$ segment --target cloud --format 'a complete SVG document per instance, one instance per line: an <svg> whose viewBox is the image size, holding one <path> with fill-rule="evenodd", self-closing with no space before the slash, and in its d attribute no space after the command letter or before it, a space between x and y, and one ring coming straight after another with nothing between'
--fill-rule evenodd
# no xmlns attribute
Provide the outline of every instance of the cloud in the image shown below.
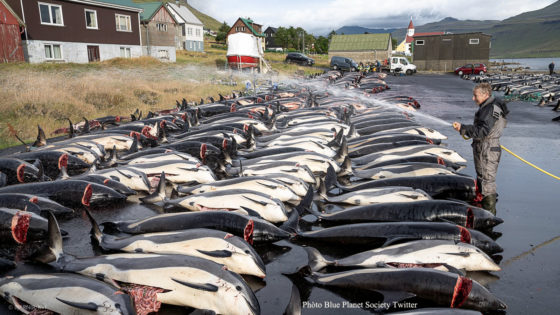
<svg viewBox="0 0 560 315"><path fill-rule="evenodd" d="M332 0L328 1L310 0L257 1L253 0L239 1L213 0L189 0L189 3L199 10L221 21L225 21L230 25L234 23L238 17L250 17L257 23L267 26L299 26L315 34L325 34L332 30L345 26L361 26L371 28L405 28L408 24L408 20L412 17L415 25L420 25L441 20L446 17L452 17L462 20L502 20L529 11L537 10L549 5L556 0L501 0L497 1L479 0L464 1L440 0L425 0L409 1L401 0L387 1L355 0Z"/></svg>

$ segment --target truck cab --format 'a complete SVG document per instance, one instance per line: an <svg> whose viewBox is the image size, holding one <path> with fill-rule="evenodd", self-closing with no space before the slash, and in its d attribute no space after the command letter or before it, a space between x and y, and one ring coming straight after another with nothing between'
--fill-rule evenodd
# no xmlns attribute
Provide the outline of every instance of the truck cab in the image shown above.
<svg viewBox="0 0 560 315"><path fill-rule="evenodd" d="M402 57L391 57L390 60L390 72L396 72L407 73L405 74L410 75L417 72L416 67L416 66L408 61L406 58Z"/></svg>

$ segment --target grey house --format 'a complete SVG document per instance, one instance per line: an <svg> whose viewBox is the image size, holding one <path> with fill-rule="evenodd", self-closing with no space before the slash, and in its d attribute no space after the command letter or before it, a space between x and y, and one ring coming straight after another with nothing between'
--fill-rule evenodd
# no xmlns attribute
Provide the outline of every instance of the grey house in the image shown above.
<svg viewBox="0 0 560 315"><path fill-rule="evenodd" d="M180 2L175 3L168 2L166 5L169 11L174 17L178 24L176 36L176 48L180 50L197 51L204 51L204 37L203 24L185 5L181 5Z"/></svg>

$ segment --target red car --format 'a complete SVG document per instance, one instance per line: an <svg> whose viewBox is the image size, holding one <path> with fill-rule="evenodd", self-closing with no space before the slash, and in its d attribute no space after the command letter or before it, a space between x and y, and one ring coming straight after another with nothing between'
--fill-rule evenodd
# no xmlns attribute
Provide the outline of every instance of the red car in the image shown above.
<svg viewBox="0 0 560 315"><path fill-rule="evenodd" d="M486 65L478 63L479 64L468 64L461 67L456 68L454 72L459 75L470 74L477 74L482 75L487 72L487 68Z"/></svg>

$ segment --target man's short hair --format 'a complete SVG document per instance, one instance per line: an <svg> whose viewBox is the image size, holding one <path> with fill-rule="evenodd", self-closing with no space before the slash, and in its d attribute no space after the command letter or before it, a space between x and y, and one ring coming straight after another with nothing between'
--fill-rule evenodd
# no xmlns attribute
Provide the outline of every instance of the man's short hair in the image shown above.
<svg viewBox="0 0 560 315"><path fill-rule="evenodd" d="M483 93L484 93L490 96L492 95L492 88L490 84L488 83L479 83L479 84L475 86L474 91L478 90Z"/></svg>

